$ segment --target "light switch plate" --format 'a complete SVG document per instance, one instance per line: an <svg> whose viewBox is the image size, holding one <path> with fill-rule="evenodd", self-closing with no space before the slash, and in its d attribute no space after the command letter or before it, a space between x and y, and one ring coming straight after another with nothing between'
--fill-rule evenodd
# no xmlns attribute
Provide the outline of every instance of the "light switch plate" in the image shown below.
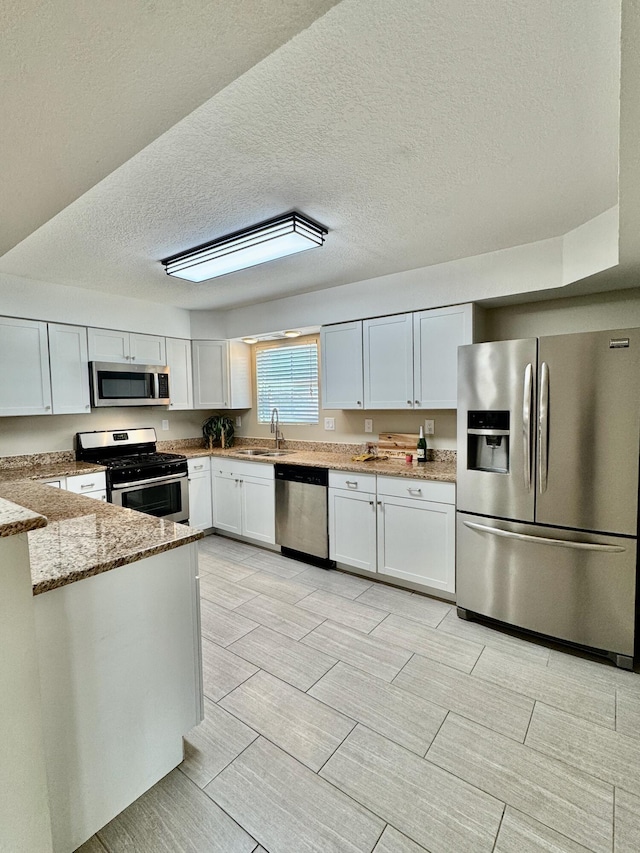
<svg viewBox="0 0 640 853"><path fill-rule="evenodd" d="M169 430L169 421L165 419L163 419L161 423L161 426L162 430Z"/></svg>
<svg viewBox="0 0 640 853"><path fill-rule="evenodd" d="M335 430L335 419L331 417L325 417L324 420L324 429L327 430Z"/></svg>
<svg viewBox="0 0 640 853"><path fill-rule="evenodd" d="M372 433L373 431L373 419L365 419L364 422L364 432L367 433Z"/></svg>
<svg viewBox="0 0 640 853"><path fill-rule="evenodd" d="M237 427L241 427L242 425L242 418L239 414L235 419L235 426Z"/></svg>
<svg viewBox="0 0 640 853"><path fill-rule="evenodd" d="M425 435L434 435L435 423L434 419L425 419L424 423L425 425Z"/></svg>

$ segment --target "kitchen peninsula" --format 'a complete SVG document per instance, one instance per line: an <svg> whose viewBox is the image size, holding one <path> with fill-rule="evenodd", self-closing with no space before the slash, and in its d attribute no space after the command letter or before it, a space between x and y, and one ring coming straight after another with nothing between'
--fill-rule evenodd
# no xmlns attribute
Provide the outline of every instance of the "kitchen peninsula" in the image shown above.
<svg viewBox="0 0 640 853"><path fill-rule="evenodd" d="M202 719L202 698L196 542L201 532L32 481L35 472L25 468L0 470L0 562L2 566L3 719L11 722L2 732L2 791L14 790L21 803L3 797L2 823L10 819L12 851L52 850L56 853L70 853L183 760L182 736ZM46 479L54 472L43 467L35 473ZM16 767L32 777L15 780Z"/></svg>

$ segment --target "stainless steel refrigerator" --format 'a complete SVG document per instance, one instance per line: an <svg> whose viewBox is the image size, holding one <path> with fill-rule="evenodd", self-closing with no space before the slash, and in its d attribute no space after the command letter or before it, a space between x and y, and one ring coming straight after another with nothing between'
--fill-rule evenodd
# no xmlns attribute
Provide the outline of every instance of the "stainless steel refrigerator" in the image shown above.
<svg viewBox="0 0 640 853"><path fill-rule="evenodd" d="M632 668L636 614L636 583L640 425L640 328L477 344L459 348L457 512L457 611L463 619L478 614L518 627L608 653L620 667Z"/></svg>

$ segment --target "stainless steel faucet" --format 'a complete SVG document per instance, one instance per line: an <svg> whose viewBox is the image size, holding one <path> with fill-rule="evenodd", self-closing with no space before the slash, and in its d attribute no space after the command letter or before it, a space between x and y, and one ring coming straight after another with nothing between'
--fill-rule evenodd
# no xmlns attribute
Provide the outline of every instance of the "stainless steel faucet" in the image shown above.
<svg viewBox="0 0 640 853"><path fill-rule="evenodd" d="M282 434L279 429L279 415L277 407L273 407L271 415L270 429L271 433L275 433L275 444L276 450L280 450L280 441L284 440L284 436Z"/></svg>

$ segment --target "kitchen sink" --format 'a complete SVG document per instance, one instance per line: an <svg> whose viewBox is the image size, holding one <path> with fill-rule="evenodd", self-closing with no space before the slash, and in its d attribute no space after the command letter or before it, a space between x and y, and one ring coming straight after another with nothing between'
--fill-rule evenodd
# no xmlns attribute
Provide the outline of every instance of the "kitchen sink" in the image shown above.
<svg viewBox="0 0 640 853"><path fill-rule="evenodd" d="M277 457L286 456L296 451L286 451L278 450L276 451L264 451L264 455L271 457Z"/></svg>
<svg viewBox="0 0 640 853"><path fill-rule="evenodd" d="M237 455L248 456L256 456L265 455L269 453L269 451L265 449L255 449L243 449L234 451Z"/></svg>

